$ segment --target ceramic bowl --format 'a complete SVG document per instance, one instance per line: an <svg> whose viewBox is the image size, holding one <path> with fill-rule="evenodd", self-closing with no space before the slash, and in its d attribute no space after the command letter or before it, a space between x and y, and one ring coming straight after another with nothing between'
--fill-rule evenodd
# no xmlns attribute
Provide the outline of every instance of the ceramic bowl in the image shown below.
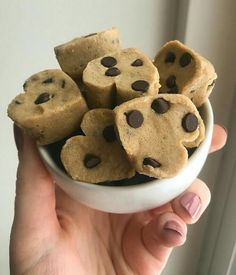
<svg viewBox="0 0 236 275"><path fill-rule="evenodd" d="M81 203L89 207L106 212L119 213L129 213L147 210L163 205L178 196L187 189L198 175L202 168L206 160L211 142L213 130L213 114L211 105L208 100L199 110L205 124L206 130L206 135L204 140L201 144L192 154L189 158L187 165L179 172L177 176L167 179L163 179L161 180L149 178L145 176L138 176L133 179L125 183L121 181L121 182L105 185L90 184L73 180L67 175L60 164L59 160L56 161L54 155L55 150L51 150L49 146L39 146L38 148L41 156L46 166L58 185L71 197ZM57 153L59 157L59 151Z"/></svg>

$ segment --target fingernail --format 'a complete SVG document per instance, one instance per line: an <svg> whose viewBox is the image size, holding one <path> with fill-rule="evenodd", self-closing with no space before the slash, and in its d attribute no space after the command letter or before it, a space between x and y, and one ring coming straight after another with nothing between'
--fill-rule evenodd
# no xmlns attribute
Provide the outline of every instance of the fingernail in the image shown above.
<svg viewBox="0 0 236 275"><path fill-rule="evenodd" d="M195 194L196 193L191 192L187 192L180 198L180 202L181 204L186 210L192 218L195 218L197 215L201 207L201 202L200 197Z"/></svg>
<svg viewBox="0 0 236 275"><path fill-rule="evenodd" d="M166 223L165 224L163 228L166 230L170 230L176 233L177 233L182 236L184 235L184 232L180 224L175 221L169 221Z"/></svg>
<svg viewBox="0 0 236 275"><path fill-rule="evenodd" d="M23 136L22 132L20 128L14 124L14 133L15 143L18 151L21 151L23 147Z"/></svg>

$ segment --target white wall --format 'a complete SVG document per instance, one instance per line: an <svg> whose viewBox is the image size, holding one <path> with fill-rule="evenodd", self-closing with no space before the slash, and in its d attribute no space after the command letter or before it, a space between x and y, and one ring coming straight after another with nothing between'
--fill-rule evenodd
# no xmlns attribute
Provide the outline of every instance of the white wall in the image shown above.
<svg viewBox="0 0 236 275"><path fill-rule="evenodd" d="M71 39L76 36L103 30L112 26L116 26L121 30L123 43L125 47L136 46L152 57L163 43L172 38L175 20L176 0L128 0L124 1L110 0L95 1L91 0L43 0L39 1L23 0L1 0L0 15L0 58L1 62L0 71L1 90L0 97L0 109L1 119L0 144L2 145L0 163L1 174L2 178L0 188L0 274L9 275L8 262L8 248L10 229L13 217L15 181L15 174L17 161L12 132L12 124L6 115L7 105L14 96L21 91L24 80L33 73L48 68L52 68L58 66L53 51L54 46Z"/></svg>

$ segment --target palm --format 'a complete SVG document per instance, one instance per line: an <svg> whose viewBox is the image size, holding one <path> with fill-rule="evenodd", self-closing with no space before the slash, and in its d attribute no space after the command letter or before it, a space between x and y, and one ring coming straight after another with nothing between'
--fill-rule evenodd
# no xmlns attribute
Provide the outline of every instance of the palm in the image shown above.
<svg viewBox="0 0 236 275"><path fill-rule="evenodd" d="M33 235L29 232L24 231L24 235L20 239L20 243L15 243L14 233L12 240L16 249L21 249L16 253L23 256L20 260L26 263L21 273L31 274L89 274L93 275L98 274L120 274L124 275L137 274L154 274L153 271L161 268L163 264L156 260L144 246L142 240L142 229L147 220L151 218L151 213L148 212L144 213L123 215L106 213L90 209L72 200L62 191L58 189L57 194L56 210L58 223L57 225L47 220L40 226L39 231L35 230ZM39 243L34 241L36 236L41 240Z"/></svg>
<svg viewBox="0 0 236 275"><path fill-rule="evenodd" d="M151 253L146 249L142 240L142 230L144 226L154 216L158 214L153 215L149 212L122 215L118 214L111 214L98 211L88 208L68 198L62 191L58 191L57 196L59 199L57 205L59 221L65 237L62 241L67 240L67 247L70 251L67 251L70 256L68 260L72 259L72 262L78 262L80 272L75 274L120 274L124 275L129 274L143 274L150 275L163 267L164 263L163 259L155 259ZM68 246L68 243L77 245ZM160 211L165 210L163 206ZM72 252L74 257L70 257ZM88 271L88 266L92 269ZM74 274L72 273L64 273L67 274Z"/></svg>
<svg viewBox="0 0 236 275"><path fill-rule="evenodd" d="M125 275L145 274L146 275L159 274L165 265L172 248L185 242L186 234L186 224L196 222L204 211L210 200L209 190L204 183L198 180L192 184L187 193L197 194L201 201L201 207L194 217L181 205L179 198L160 208L140 213L122 215L105 213L88 208L69 198L64 192L57 188L55 193L55 185L41 161L37 153L35 146L31 140L24 136L24 146L19 151L19 158L18 179L16 189L15 216L11 234L10 255L11 274L16 275L20 274L29 275L67 274L94 275L112 274ZM213 137L212 151L222 147L226 139L226 134L220 129ZM173 222L171 228L165 226L169 221Z"/></svg>

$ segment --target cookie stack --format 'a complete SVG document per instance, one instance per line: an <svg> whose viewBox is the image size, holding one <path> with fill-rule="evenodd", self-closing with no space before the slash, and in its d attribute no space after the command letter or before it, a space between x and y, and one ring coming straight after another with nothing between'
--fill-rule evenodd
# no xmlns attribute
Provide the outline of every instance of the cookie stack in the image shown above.
<svg viewBox="0 0 236 275"><path fill-rule="evenodd" d="M137 173L161 179L175 176L186 164L188 160L188 148L198 147L204 139L205 127L197 108L201 106L207 99L213 88L217 76L211 63L201 56L178 41L170 41L161 48L153 62L144 53L134 48L122 49L119 33L116 27L105 31L84 36L55 47L56 56L62 70L54 69L40 72L27 79L23 86L24 92L19 95L9 104L8 114L13 121L41 145L51 144L65 138L66 141L61 151L61 160L67 172L73 179L90 183L109 182L133 177ZM79 128L83 131L84 135L70 136Z"/></svg>

